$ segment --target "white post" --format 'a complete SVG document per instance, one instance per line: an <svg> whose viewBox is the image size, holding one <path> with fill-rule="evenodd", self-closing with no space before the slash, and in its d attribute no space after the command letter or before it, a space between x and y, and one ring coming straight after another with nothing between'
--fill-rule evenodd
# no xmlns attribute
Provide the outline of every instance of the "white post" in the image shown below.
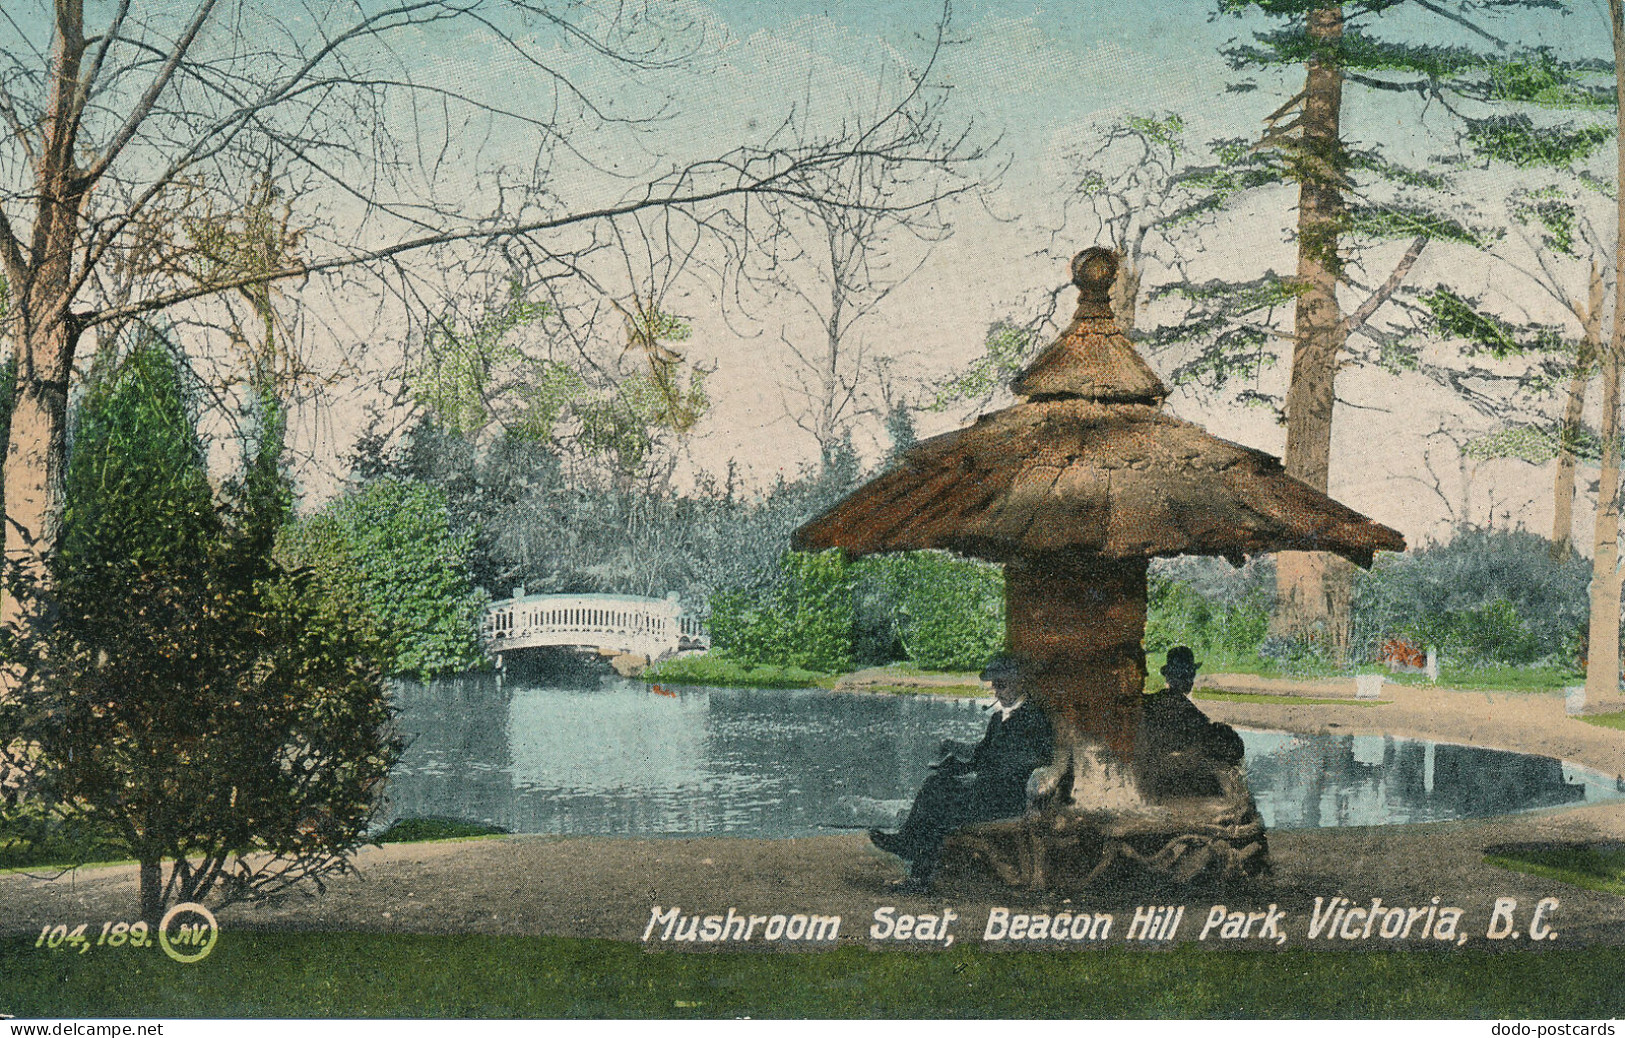
<svg viewBox="0 0 1625 1038"><path fill-rule="evenodd" d="M1586 701L1585 688L1584 684L1576 686L1568 686L1563 689L1565 696L1565 714L1572 716L1584 713Z"/></svg>
<svg viewBox="0 0 1625 1038"><path fill-rule="evenodd" d="M1439 674L1437 652L1436 648L1431 647L1427 649L1426 662L1426 677L1430 683L1437 683Z"/></svg>

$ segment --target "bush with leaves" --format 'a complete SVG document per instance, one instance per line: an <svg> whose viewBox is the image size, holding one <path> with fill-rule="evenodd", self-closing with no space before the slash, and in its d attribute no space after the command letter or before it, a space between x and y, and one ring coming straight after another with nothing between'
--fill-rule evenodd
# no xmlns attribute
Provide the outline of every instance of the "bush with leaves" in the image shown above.
<svg viewBox="0 0 1625 1038"><path fill-rule="evenodd" d="M1554 561L1549 540L1526 530L1460 529L1450 541L1400 555L1384 554L1356 583L1354 607L1355 649L1372 658L1386 639L1401 635L1421 647L1437 647L1443 657L1466 663L1528 664L1546 658L1561 658L1588 615L1589 562L1577 556Z"/></svg>
<svg viewBox="0 0 1625 1038"><path fill-rule="evenodd" d="M903 656L927 670L978 670L1005 645L1004 579L999 566L929 550L867 558L856 564L860 610L858 620L860 644L878 649L894 644L897 654L879 658L877 653L865 662L884 662Z"/></svg>
<svg viewBox="0 0 1625 1038"><path fill-rule="evenodd" d="M19 681L0 705L0 770L16 780L0 786L0 809L52 820L38 838L67 827L87 829L139 862L140 916L153 923L168 903L220 895L225 901L344 871L368 825L399 746L387 733L390 711L378 666L345 625L322 622L310 583L275 566L266 532L285 518L286 488L263 485L279 479L280 436L268 437L223 505L213 503L180 378L160 344L147 341L94 383L84 401L67 480L73 496L54 575L55 620L44 633L6 645Z"/></svg>
<svg viewBox="0 0 1625 1038"><path fill-rule="evenodd" d="M1254 654L1266 637L1273 590L1273 566L1269 559L1258 559L1239 569L1220 559L1193 557L1154 561L1148 580L1147 619L1144 646L1148 655L1163 654L1174 645L1189 645L1202 657L1242 657Z"/></svg>
<svg viewBox="0 0 1625 1038"><path fill-rule="evenodd" d="M777 580L759 589L725 591L712 597L710 625L713 645L741 663L752 665L773 664L829 673L845 670L852 664L855 611L852 574L840 551L834 550L818 553L789 552L782 557Z"/></svg>
<svg viewBox="0 0 1625 1038"><path fill-rule="evenodd" d="M372 641L386 671L428 677L484 665L478 630L489 596L471 585L467 568L473 532L452 532L443 491L409 480L383 477L284 530L277 552L292 566L307 568L326 601L325 612L332 617L352 617L362 636Z"/></svg>
<svg viewBox="0 0 1625 1038"><path fill-rule="evenodd" d="M742 663L790 665L828 672L845 669L856 663L883 663L905 657L928 669L963 670L979 668L1004 645L1003 574L997 566L927 551L872 557L848 566L836 550L817 554L789 552L782 557L775 579L756 589L723 591L712 598L710 628L714 645Z"/></svg>

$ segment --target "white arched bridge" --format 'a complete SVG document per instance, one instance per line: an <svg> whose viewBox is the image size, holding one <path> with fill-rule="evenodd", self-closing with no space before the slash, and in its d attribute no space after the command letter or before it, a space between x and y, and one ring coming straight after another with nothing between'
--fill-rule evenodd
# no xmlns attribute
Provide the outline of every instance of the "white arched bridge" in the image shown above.
<svg viewBox="0 0 1625 1038"><path fill-rule="evenodd" d="M709 641L698 618L684 615L675 596L662 599L619 595L529 595L493 602L487 609L482 627L487 651L501 660L502 653L537 647L564 647L590 649L607 655L626 654L646 656L651 661L688 649L708 649Z"/></svg>

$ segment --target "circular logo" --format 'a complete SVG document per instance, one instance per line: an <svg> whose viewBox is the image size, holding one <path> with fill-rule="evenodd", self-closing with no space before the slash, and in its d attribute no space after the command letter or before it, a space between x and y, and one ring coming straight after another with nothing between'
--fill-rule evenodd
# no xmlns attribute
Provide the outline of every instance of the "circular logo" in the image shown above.
<svg viewBox="0 0 1625 1038"><path fill-rule="evenodd" d="M218 924L213 914L203 905L191 901L174 905L162 918L158 931L158 941L164 953L177 962L190 963L200 961L211 953L218 936Z"/></svg>

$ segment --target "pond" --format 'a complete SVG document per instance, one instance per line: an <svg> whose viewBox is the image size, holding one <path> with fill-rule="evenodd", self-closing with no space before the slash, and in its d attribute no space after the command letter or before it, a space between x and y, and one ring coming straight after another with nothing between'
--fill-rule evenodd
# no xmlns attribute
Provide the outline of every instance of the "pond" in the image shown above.
<svg viewBox="0 0 1625 1038"><path fill-rule="evenodd" d="M582 835L794 837L894 825L928 772L942 737L976 741L987 724L981 702L966 699L775 690L670 687L606 677L572 688L510 682L502 688L491 674L398 686L399 726L410 743L390 782L387 818L438 817L486 823L514 832ZM1279 829L1394 824L1486 816L1621 797L1612 778L1550 758L1386 736L1308 735L1245 731L1247 777L1267 826Z"/></svg>

